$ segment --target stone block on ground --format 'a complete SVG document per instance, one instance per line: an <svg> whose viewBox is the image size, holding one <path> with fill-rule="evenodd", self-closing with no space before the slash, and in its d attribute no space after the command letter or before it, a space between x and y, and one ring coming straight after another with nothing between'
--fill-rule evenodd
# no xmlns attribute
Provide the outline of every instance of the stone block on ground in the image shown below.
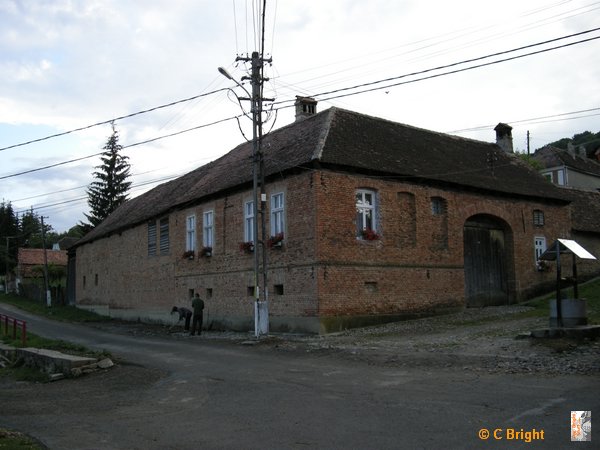
<svg viewBox="0 0 600 450"><path fill-rule="evenodd" d="M37 368L47 373L62 373L66 375L70 374L74 368L92 364L96 362L95 358L84 357L65 354L57 351L44 349L32 348L24 348L16 350L17 357L22 358L26 366Z"/></svg>

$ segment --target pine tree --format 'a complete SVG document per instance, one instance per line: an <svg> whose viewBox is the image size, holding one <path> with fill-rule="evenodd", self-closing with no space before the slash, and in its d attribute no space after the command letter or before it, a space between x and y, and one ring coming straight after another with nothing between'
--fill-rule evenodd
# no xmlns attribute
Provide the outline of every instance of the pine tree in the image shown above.
<svg viewBox="0 0 600 450"><path fill-rule="evenodd" d="M3 279L4 274L9 271L12 271L16 263L17 248L18 246L17 241L19 234L18 219L10 202L2 201L0 204L0 277Z"/></svg>
<svg viewBox="0 0 600 450"><path fill-rule="evenodd" d="M119 135L113 124L113 132L103 148L104 151L101 156L102 165L95 167L96 171L92 173L95 179L90 185L87 191L90 214L85 214L90 224L81 223L81 226L88 230L99 224L122 204L126 201L131 182L127 181L130 175L130 165L128 162L128 157L120 154L122 147L119 143Z"/></svg>

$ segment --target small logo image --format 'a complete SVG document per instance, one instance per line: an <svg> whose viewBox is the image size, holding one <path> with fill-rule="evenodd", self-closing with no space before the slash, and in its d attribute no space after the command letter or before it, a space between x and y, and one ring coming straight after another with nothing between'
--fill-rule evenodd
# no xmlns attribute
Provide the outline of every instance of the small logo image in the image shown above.
<svg viewBox="0 0 600 450"><path fill-rule="evenodd" d="M571 441L591 441L591 411L571 411Z"/></svg>

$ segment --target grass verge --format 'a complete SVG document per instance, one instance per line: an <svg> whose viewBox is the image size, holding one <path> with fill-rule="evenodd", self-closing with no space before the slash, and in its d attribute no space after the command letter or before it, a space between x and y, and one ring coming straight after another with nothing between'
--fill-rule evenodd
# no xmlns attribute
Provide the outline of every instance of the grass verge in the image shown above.
<svg viewBox="0 0 600 450"><path fill-rule="evenodd" d="M39 301L26 298L13 294L0 294L0 302L6 303L17 307L23 310L39 316L51 318L58 321L79 322L103 322L112 320L110 317L104 316L69 305L54 305L50 307Z"/></svg>
<svg viewBox="0 0 600 450"><path fill-rule="evenodd" d="M37 315L51 318L55 320L73 322L98 322L112 319L71 306L55 306L48 308L45 304L10 294L0 296L0 301L16 306L21 309ZM21 329L17 328L16 338L12 337L12 327L9 326L8 334L5 335L4 325L0 323L0 342L18 348L25 347L40 348L57 351L67 354L90 357L99 359L112 356L106 351L99 352L92 351L84 346L61 340L48 339L27 331L27 343L23 345L21 339ZM48 374L21 365L19 361L15 361L0 371L0 376L8 376L18 381L45 382L49 380ZM0 449L3 448L0 440Z"/></svg>
<svg viewBox="0 0 600 450"><path fill-rule="evenodd" d="M586 299L586 304L588 324L593 325L600 324L600 277L579 285L579 299ZM524 316L549 317L550 313L549 309L550 300L556 298L556 293L546 295L536 298L521 304L535 308L528 312L522 313ZM567 298L574 298L573 288L562 289L563 296Z"/></svg>
<svg viewBox="0 0 600 450"><path fill-rule="evenodd" d="M41 450L46 448L34 440L21 433L1 428L0 427L0 449L21 450Z"/></svg>

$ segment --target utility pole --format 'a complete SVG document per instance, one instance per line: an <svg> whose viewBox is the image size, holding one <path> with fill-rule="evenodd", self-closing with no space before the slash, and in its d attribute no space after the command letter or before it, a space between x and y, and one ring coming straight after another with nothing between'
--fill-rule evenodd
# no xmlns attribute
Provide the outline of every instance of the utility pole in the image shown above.
<svg viewBox="0 0 600 450"><path fill-rule="evenodd" d="M51 293L49 288L48 271L47 250L46 246L45 235L44 216L40 216L41 220L42 241L44 253L44 280L46 296L46 301L47 307L51 307Z"/></svg>
<svg viewBox="0 0 600 450"><path fill-rule="evenodd" d="M528 129L527 134L527 155L529 158L530 154L530 133Z"/></svg>
<svg viewBox="0 0 600 450"><path fill-rule="evenodd" d="M269 327L268 298L266 236L266 197L264 177L264 163L261 145L262 135L262 102L266 100L273 101L262 97L263 83L268 80L262 76L264 62L271 62L272 58L264 59L256 50L251 57L237 57L236 61L251 62L251 76L242 77L242 80L251 80L251 93L240 83L236 80L222 67L218 69L221 74L233 81L246 92L249 98L242 98L238 100L249 100L251 104L251 111L253 127L252 145L253 149L253 239L254 243L253 264L254 268L253 279L255 307L255 335L258 339L261 335L268 334ZM260 223L261 237L259 241L259 213L261 217ZM261 296L260 280L262 274L262 301Z"/></svg>
<svg viewBox="0 0 600 450"><path fill-rule="evenodd" d="M255 334L257 338L261 335L268 333L268 295L267 272L266 231L265 221L266 207L266 196L264 183L263 158L261 143L262 139L262 105L263 99L262 95L264 79L262 72L264 62L271 62L271 59L266 60L255 50L250 58L246 57L237 57L236 61L251 62L251 77L243 77L242 80L249 79L251 83L252 91L250 100L253 126L253 217L254 224L253 229L253 238L255 246L254 253L254 287L255 309ZM262 296L261 302L260 278L261 272L263 277ZM260 217L261 238L259 241L259 213ZM260 259L262 254L262 268Z"/></svg>
<svg viewBox="0 0 600 450"><path fill-rule="evenodd" d="M272 63L272 58L264 58L265 15L266 9L266 0L262 1L262 21L260 45L260 52L254 51L250 57L236 56L236 61L251 62L251 76L244 76L241 80L250 80L252 94L240 83L236 80L223 68L219 66L218 71L223 75L234 82L246 92L248 98L238 98L238 100L249 100L251 104L251 109L253 128L252 144L253 148L253 205L254 277L255 321L255 334L258 339L263 334L268 334L269 326L268 299L266 236L266 198L264 175L264 164L261 146L262 134L262 115L263 101L272 99L263 98L263 83L269 79L263 77L263 67L265 63ZM260 212L261 218L261 240L258 239L258 216ZM260 276L262 273L263 285L261 302ZM262 255L262 268L260 262L259 251ZM260 209L259 206L259 189L260 191Z"/></svg>

